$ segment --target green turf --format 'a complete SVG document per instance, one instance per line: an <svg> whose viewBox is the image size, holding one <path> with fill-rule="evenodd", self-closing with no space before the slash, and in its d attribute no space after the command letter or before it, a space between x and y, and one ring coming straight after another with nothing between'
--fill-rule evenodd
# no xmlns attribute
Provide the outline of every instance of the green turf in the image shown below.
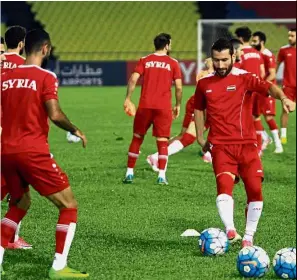
<svg viewBox="0 0 297 280"><path fill-rule="evenodd" d="M150 131L141 149L141 155L136 167L136 177L133 185L123 185L122 180L124 175L128 147L131 139L133 119L126 116L122 107L125 91L124 87L105 87L101 88L60 88L60 99L63 108L71 120L85 132L89 141L87 149L83 150L80 144L67 144L66 133L53 126L50 133L51 150L59 164L67 173L79 204L79 221L75 238L70 254L69 265L75 268L86 269L91 275L90 279L224 279L241 279L236 269L236 257L240 247L235 245L224 257L202 257L197 248L197 238L181 238L180 234L189 227L201 231L209 227L223 227L218 215L215 202L216 194L215 181L211 166L202 162L198 155L199 147L195 144L178 154L170 158L168 172L169 186L156 186L156 174L151 171L145 160L148 154L155 151L155 143ZM265 201L263 214L255 241L256 245L263 247L272 259L275 252L283 247L296 246L296 172L295 167L296 157L295 112L290 119L288 143L283 154L275 156L271 145L265 153L263 159L265 170L264 197ZM29 251L6 251L4 267L7 276L3 279L45 279L54 254L54 235L58 212L49 202L32 191L32 206L22 225L21 235L34 245L34 249ZM235 188L235 220L239 233L244 233L244 211L246 199L242 184ZM172 133L177 134L181 128L182 116L173 125ZM193 87L185 87L183 104L193 92ZM265 279L275 279L272 268ZM5 211L7 206L3 205L1 210ZM120 136L124 140L117 140Z"/></svg>

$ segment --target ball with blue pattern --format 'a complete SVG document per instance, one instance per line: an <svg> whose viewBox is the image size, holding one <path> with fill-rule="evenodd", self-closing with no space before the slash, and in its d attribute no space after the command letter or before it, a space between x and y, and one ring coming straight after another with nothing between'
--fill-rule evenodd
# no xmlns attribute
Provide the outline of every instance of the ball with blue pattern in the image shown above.
<svg viewBox="0 0 297 280"><path fill-rule="evenodd" d="M242 249L240 251L237 258L237 268L240 274L245 277L250 278L258 278L262 277L268 272L270 263L270 259L265 250L257 246L248 246L250 247L245 247Z"/></svg>
<svg viewBox="0 0 297 280"><path fill-rule="evenodd" d="M229 248L229 241L225 232L220 229L216 228L208 228L210 229L205 229L201 234L199 238L199 248L203 255L210 256L221 255L227 252Z"/></svg>
<svg viewBox="0 0 297 280"><path fill-rule="evenodd" d="M279 250L275 255L273 261L273 268L276 274L279 278L286 279L296 279L296 248L286 248Z"/></svg>

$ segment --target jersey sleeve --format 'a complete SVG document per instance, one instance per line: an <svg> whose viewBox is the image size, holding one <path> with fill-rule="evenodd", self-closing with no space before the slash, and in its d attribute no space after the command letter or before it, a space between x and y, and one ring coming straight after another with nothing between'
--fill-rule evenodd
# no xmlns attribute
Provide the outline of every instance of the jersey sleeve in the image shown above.
<svg viewBox="0 0 297 280"><path fill-rule="evenodd" d="M267 57L268 61L267 66L268 64L268 69L275 68L276 68L276 59L274 55L270 55L272 56Z"/></svg>
<svg viewBox="0 0 297 280"><path fill-rule="evenodd" d="M278 54L277 61L280 63L284 61L284 54L283 49L280 49Z"/></svg>
<svg viewBox="0 0 297 280"><path fill-rule="evenodd" d="M197 110L204 111L206 108L206 99L204 94L201 88L201 82L198 81L198 83L196 87L195 93L194 104L194 108Z"/></svg>
<svg viewBox="0 0 297 280"><path fill-rule="evenodd" d="M271 82L261 79L256 75L254 74L248 73L244 75L246 86L246 90L252 92L256 92L262 95L267 96L268 96L268 91L270 87L272 84Z"/></svg>
<svg viewBox="0 0 297 280"><path fill-rule="evenodd" d="M134 72L139 73L141 75L143 75L144 71L144 62L142 58L138 61L138 62L134 70Z"/></svg>
<svg viewBox="0 0 297 280"><path fill-rule="evenodd" d="M46 100L54 99L58 100L58 81L56 77L51 74L47 74L45 77L43 85L42 96L43 103L44 102L48 101Z"/></svg>
<svg viewBox="0 0 297 280"><path fill-rule="evenodd" d="M262 54L260 52L260 65L263 64L264 64L264 58Z"/></svg>
<svg viewBox="0 0 297 280"><path fill-rule="evenodd" d="M179 79L183 78L182 77L180 66L178 62L177 61L174 65L173 74L173 80Z"/></svg>

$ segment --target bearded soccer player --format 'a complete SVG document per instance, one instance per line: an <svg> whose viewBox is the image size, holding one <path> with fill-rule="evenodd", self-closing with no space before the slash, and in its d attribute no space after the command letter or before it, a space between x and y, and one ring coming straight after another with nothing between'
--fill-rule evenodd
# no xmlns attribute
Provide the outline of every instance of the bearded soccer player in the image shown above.
<svg viewBox="0 0 297 280"><path fill-rule="evenodd" d="M185 113L180 134L176 136L169 140L168 151L168 156L174 155L195 142L196 138L196 134L194 120L193 118L194 114L194 99L195 95L192 95L188 100L186 104ZM207 58L205 61L205 70L200 71L197 76L197 81L213 72L213 68L211 58ZM147 157L147 161L154 171L159 171L158 164L158 152L155 153ZM204 162L211 162L211 156L209 152L203 154L203 158Z"/></svg>
<svg viewBox="0 0 297 280"><path fill-rule="evenodd" d="M257 118L256 117L255 121L259 121L262 114L265 118L266 122L268 125L272 134L275 145L275 153L282 153L283 149L279 135L279 131L275 119L276 112L276 108L275 99L270 96L266 97L258 96L255 106L254 112ZM251 45L257 50L261 52L263 56L265 69L265 80L269 81L276 84L276 59L273 53L265 47L266 39L266 34L260 31L258 31L254 33L253 32ZM268 145L270 140L269 136L262 132L263 141L262 150L266 149L267 145Z"/></svg>
<svg viewBox="0 0 297 280"><path fill-rule="evenodd" d="M24 27L18 26L11 26L5 33L5 42L7 47L7 51L4 53L5 57L5 59L1 64L1 71L2 73L8 70L9 69L13 69L20 65L24 64L25 59L20 55L23 53L24 47L24 41L26 33L26 29Z"/></svg>
<svg viewBox="0 0 297 280"><path fill-rule="evenodd" d="M283 85L283 89L285 93L292 101L296 102L296 28L292 28L288 33L288 37L289 45L283 46L279 51L277 61L277 70L281 62L285 63L284 64ZM287 112L283 110L281 117L281 138L282 144L287 144L287 128L289 116Z"/></svg>
<svg viewBox="0 0 297 280"><path fill-rule="evenodd" d="M49 272L49 279L84 278L89 275L67 267L68 253L74 236L77 220L77 203L75 199L66 174L62 170L50 155L48 141L48 135L49 127L48 118L57 126L76 135L82 139L84 148L87 141L84 134L70 122L59 106L57 91L58 87L57 77L54 73L41 68L42 63L50 55L51 45L49 34L43 30L32 30L26 36L25 52L27 56L25 64L3 74L1 84L2 91L1 95L2 113L2 152L1 157L2 169L11 197L9 209L5 216L1 221L1 236L0 257L1 267L5 249L14 234L18 224L27 213L30 206L30 198L29 185L54 204L59 209L59 217L56 228L56 245L55 256L52 267Z"/></svg>
<svg viewBox="0 0 297 280"><path fill-rule="evenodd" d="M229 41L232 43L234 50L235 57L234 64L233 66L237 68L241 68L241 58L243 54L242 47L243 49L243 45L241 41L235 38L234 38Z"/></svg>
<svg viewBox="0 0 297 280"><path fill-rule="evenodd" d="M243 54L241 58L240 68L258 76L264 79L265 75L265 69L263 57L261 53L255 49L250 46L250 41L252 34L251 30L247 27L240 27L236 29L235 33L238 39L242 42L243 46L242 48ZM258 119L255 111L258 95L254 95L253 107L254 107L253 111L254 119L255 119L254 124L257 135L257 139L258 151L261 156L262 152L262 136L264 129L262 124L261 119Z"/></svg>
<svg viewBox="0 0 297 280"><path fill-rule="evenodd" d="M242 243L243 247L253 245L253 239L261 214L263 206L262 187L263 169L256 145L256 134L253 128L252 103L252 93L255 92L266 97L268 92L273 97L281 100L283 107L287 112L295 110L295 103L288 99L280 88L270 82L264 80L244 70L233 67L234 49L231 43L225 39L219 39L213 45L211 51L215 73L200 80L197 85L195 95L195 122L197 134L197 140L204 150L210 150L212 155L212 162L217 184L217 197L216 202L219 214L226 229L227 235L231 243L241 240L241 236L237 232L233 220L234 202L232 195L234 184L241 178L244 184L247 196L247 212L245 232ZM204 110L207 110L207 118L210 128L207 141L203 138L204 123Z"/></svg>
<svg viewBox="0 0 297 280"><path fill-rule="evenodd" d="M157 183L161 185L167 185L166 173L166 169L168 157L168 141L170 134L172 120L179 117L182 94L182 86L181 73L178 61L168 56L171 46L171 36L163 32L154 38L155 53L149 55L140 59L129 81L128 85L126 98L124 104L124 108L135 107L131 100L131 96L138 80L143 75L143 82L139 104L134 120L133 133L133 138L129 148L126 176L122 183L132 183L134 176L134 169L139 153L140 147L150 126L153 125L153 135L156 139L158 152L158 161L159 173ZM173 80L175 84L175 90L176 102L173 110L171 107L171 88Z"/></svg>

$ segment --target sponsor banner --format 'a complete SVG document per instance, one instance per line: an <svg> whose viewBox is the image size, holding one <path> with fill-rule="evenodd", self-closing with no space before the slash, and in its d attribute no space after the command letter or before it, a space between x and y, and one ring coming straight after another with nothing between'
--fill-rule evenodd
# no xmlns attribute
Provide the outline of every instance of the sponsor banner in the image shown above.
<svg viewBox="0 0 297 280"><path fill-rule="evenodd" d="M183 85L195 85L196 83L196 71L197 65L196 61L184 60L180 61L179 62L182 74L183 81ZM136 66L137 62L138 61L128 61L127 64L127 72L126 70L127 75L126 80L128 81ZM139 86L141 83L141 79L138 83Z"/></svg>
<svg viewBox="0 0 297 280"><path fill-rule="evenodd" d="M59 80L59 85L62 86L111 86L126 85L126 62L75 62L57 61L54 65L53 63L48 67L51 71L55 72Z"/></svg>

